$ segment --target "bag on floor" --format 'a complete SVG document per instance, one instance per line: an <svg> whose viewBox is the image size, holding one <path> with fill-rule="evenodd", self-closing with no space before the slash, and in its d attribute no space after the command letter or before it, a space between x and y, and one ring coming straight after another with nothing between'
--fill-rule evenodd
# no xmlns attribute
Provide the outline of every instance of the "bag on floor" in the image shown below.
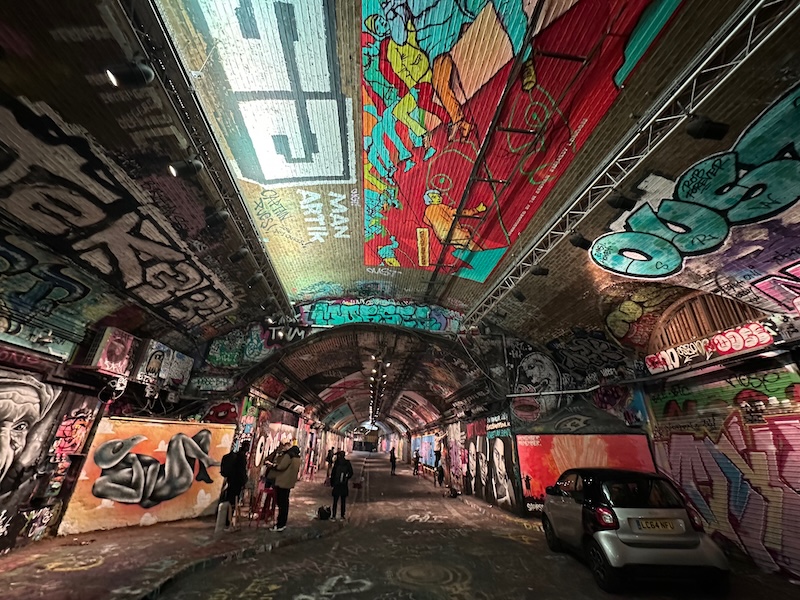
<svg viewBox="0 0 800 600"><path fill-rule="evenodd" d="M228 524L227 522L231 506L230 502L224 501L218 504L215 527L215 533L218 533L222 531L226 528Z"/></svg>
<svg viewBox="0 0 800 600"><path fill-rule="evenodd" d="M330 520L332 512L330 506L319 506L317 513L319 520Z"/></svg>

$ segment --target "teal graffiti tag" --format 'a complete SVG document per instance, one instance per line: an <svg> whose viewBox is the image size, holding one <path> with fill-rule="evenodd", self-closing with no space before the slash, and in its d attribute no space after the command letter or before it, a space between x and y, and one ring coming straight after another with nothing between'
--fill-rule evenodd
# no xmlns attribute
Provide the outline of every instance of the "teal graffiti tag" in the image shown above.
<svg viewBox="0 0 800 600"><path fill-rule="evenodd" d="M655 210L649 203L640 204L626 219L623 230L606 233L595 240L590 251L593 261L603 269L625 276L652 279L666 278L680 272L686 257L708 254L720 248L728 236L732 227L762 221L778 215L797 202L800 179L800 85L764 112L739 139L730 151L711 156L696 163L677 180L672 199L663 199Z"/></svg>

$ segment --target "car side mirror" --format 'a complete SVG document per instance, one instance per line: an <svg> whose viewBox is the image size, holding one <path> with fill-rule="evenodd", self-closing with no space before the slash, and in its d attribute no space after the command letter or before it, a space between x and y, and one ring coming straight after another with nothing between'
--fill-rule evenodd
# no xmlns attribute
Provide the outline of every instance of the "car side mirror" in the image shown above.
<svg viewBox="0 0 800 600"><path fill-rule="evenodd" d="M548 486L545 490L546 495L550 495L561 496L562 494L561 489L556 486Z"/></svg>

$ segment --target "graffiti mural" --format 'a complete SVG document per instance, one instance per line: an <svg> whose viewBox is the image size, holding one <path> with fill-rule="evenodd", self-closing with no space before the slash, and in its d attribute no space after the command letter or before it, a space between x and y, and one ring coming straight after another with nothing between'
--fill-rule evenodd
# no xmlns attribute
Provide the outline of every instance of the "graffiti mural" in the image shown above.
<svg viewBox="0 0 800 600"><path fill-rule="evenodd" d="M223 455L229 451L234 426L203 423L179 422L160 422L119 418L105 418L100 421L85 464L59 530L60 535L135 525L149 525L157 522L196 517L213 508L219 496L223 479L219 474L219 463Z"/></svg>
<svg viewBox="0 0 800 600"><path fill-rule="evenodd" d="M109 287L91 280L61 259L0 222L0 339L21 346L65 359L71 356L78 341L83 339L87 326L113 313L122 307L122 302L111 296ZM26 318L30 313L37 316L36 321ZM4 147L0 139L0 157ZM39 342L45 339L53 339L50 343ZM0 186L4 180L0 172Z"/></svg>
<svg viewBox="0 0 800 600"><path fill-rule="evenodd" d="M515 57L526 58L530 52L523 44L534 4L516 0L482 0L464 5L454 0L399 1L367 0L362 3L362 31L365 236L367 264L431 270L445 248L446 272L483 283L544 201L550 190L618 95L620 85L679 3L675 2L630 2L620 6L604 0L563 0L546 2L532 44L540 56L523 62L522 73L500 115L500 124L506 131L489 136L488 129L508 79ZM583 67L562 58L597 54ZM476 163L483 143L490 148L481 166ZM480 180L471 182L469 174L479 166Z"/></svg>
<svg viewBox="0 0 800 600"><path fill-rule="evenodd" d="M800 134L800 87L795 87L757 118L728 151L713 155L694 164L674 181L650 174L639 186L642 195L635 207L610 225L612 230L593 241L590 253L593 261L602 269L621 276L651 280L664 279L744 301L770 312L787 312L795 310L795 301L800 295L800 268L793 249L798 246L800 235L795 226L798 221L796 184L800 179L800 150L797 145Z"/></svg>
<svg viewBox="0 0 800 600"><path fill-rule="evenodd" d="M511 403L511 417L517 433L623 433L632 425L639 425L646 420L646 411L642 394L626 386L614 386L613 382L631 373L628 360L619 347L610 343L601 335L578 330L572 334L549 342L545 348L536 348L521 340L511 339L506 342L506 367L512 394L532 394L514 397ZM593 392L577 393L569 390L590 389L594 384L603 386Z"/></svg>
<svg viewBox="0 0 800 600"><path fill-rule="evenodd" d="M800 420L796 413L792 416L771 416L756 424L748 424L747 413L735 411L723 422L718 433L673 431L654 440L657 466L682 488L703 518L707 529L723 547L734 548L750 556L759 567L769 571L783 571L796 577L800 574L800 530L796 516L800 510L800 496L796 470L800 440ZM792 408L797 409L797 399L792 399Z"/></svg>
<svg viewBox="0 0 800 600"><path fill-rule="evenodd" d="M525 502L525 511L530 514L540 514L543 508L545 488L554 484L561 473L569 468L588 467L597 467L620 468L654 473L655 468L646 435L518 435L516 439L519 458L523 497Z"/></svg>
<svg viewBox="0 0 800 600"><path fill-rule="evenodd" d="M605 316L606 332L620 345L642 351L646 350L653 330L664 311L687 291L676 286L652 285L644 286L637 284L618 284L602 291L601 311Z"/></svg>
<svg viewBox="0 0 800 600"><path fill-rule="evenodd" d="M67 476L73 460L83 460L80 456L88 431L97 415L98 399L67 391L60 386L47 383L45 376L0 367L0 429L6 434L0 434L0 555L23 542L41 538L61 503L57 497L64 497L70 490L70 481ZM20 508L30 506L33 501L39 505L36 516Z"/></svg>
<svg viewBox="0 0 800 600"><path fill-rule="evenodd" d="M342 325L354 323L380 323L441 332L458 332L463 315L455 311L439 307L385 299L374 298L367 300L358 299L321 301L301 306L301 317L307 325Z"/></svg>
<svg viewBox="0 0 800 600"><path fill-rule="evenodd" d="M505 509L512 510L518 506L516 487L516 482L518 478L518 470L515 459L509 419L507 412L486 418L486 436L488 444L489 482L484 498L488 501L492 502Z"/></svg>
<svg viewBox="0 0 800 600"><path fill-rule="evenodd" d="M486 433L487 424L485 419L480 419L467 424L466 431L467 460L466 493L486 500L490 499L489 480L489 459L490 455Z"/></svg>
<svg viewBox="0 0 800 600"><path fill-rule="evenodd" d="M3 153L0 195L6 199L1 210L35 238L45 239L55 252L110 283L115 289L141 302L171 321L192 329L229 312L237 306L230 292L197 258L165 218L149 201L148 195L86 138L41 107L34 108L3 95L0 99L0 143ZM74 298L86 296L90 290L67 276L57 281L59 287ZM52 155L57 151L59 156L58 171L53 171ZM50 269L51 276L56 277L60 269ZM42 287L43 299L50 293Z"/></svg>
<svg viewBox="0 0 800 600"><path fill-rule="evenodd" d="M785 339L777 324L771 318L760 321L747 323L712 335L707 338L692 341L645 356L645 365L651 374L674 370L686 366L694 366L718 357L723 357L770 346ZM794 322L792 326L796 337L800 333Z"/></svg>

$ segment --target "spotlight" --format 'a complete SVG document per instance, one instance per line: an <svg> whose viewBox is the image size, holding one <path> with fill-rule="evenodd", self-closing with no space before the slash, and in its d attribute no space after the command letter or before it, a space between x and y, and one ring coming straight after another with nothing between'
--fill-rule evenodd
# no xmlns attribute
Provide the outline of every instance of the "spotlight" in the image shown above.
<svg viewBox="0 0 800 600"><path fill-rule="evenodd" d="M607 204L611 207L615 209L626 211L632 210L636 206L636 201L621 195L616 195L607 199Z"/></svg>
<svg viewBox="0 0 800 600"><path fill-rule="evenodd" d="M585 250L589 250L591 247L591 242L578 232L574 232L568 239L571 244L576 247Z"/></svg>
<svg viewBox="0 0 800 600"><path fill-rule="evenodd" d="M373 368L371 371L372 374L373 372L373 374L377 372L377 370Z"/></svg>
<svg viewBox="0 0 800 600"><path fill-rule="evenodd" d="M202 162L196 159L186 159L184 160L176 161L169 164L168 170L171 175L175 177L189 177L197 174L203 170L204 166Z"/></svg>
<svg viewBox="0 0 800 600"><path fill-rule="evenodd" d="M220 227L226 223L230 216L226 210L221 210L208 214L205 218L206 226L210 228Z"/></svg>
<svg viewBox="0 0 800 600"><path fill-rule="evenodd" d="M257 272L252 275L247 281L246 284L248 288L252 288L264 279L263 273Z"/></svg>
<svg viewBox="0 0 800 600"><path fill-rule="evenodd" d="M687 134L696 139L723 140L729 129L729 125L725 123L716 122L704 115L694 115L687 124L685 130Z"/></svg>
<svg viewBox="0 0 800 600"><path fill-rule="evenodd" d="M266 322L271 325L274 324L274 321L272 317L267 317Z"/></svg>
<svg viewBox="0 0 800 600"><path fill-rule="evenodd" d="M549 269L545 267L539 265L535 265L530 269L529 274L536 276L547 276L549 273Z"/></svg>
<svg viewBox="0 0 800 600"><path fill-rule="evenodd" d="M280 339L282 339L284 336L284 332L283 330L279 330L277 333L277 337Z"/></svg>
<svg viewBox="0 0 800 600"><path fill-rule="evenodd" d="M235 252L228 257L231 263L237 263L241 261L250 255L250 250L246 246L242 246Z"/></svg>
<svg viewBox="0 0 800 600"><path fill-rule="evenodd" d="M375 379L374 377L370 377L370 381L374 381Z"/></svg>
<svg viewBox="0 0 800 600"><path fill-rule="evenodd" d="M385 362L385 367L387 367L387 368L391 366L391 362L387 362L386 364Z"/></svg>
<svg viewBox="0 0 800 600"><path fill-rule="evenodd" d="M123 65L107 68L105 73L109 81L114 87L127 88L143 87L151 83L155 79L155 74L152 68L147 64L141 61L134 61Z"/></svg>
<svg viewBox="0 0 800 600"><path fill-rule="evenodd" d="M517 290L513 290L511 293L514 298L518 301L522 303L526 300L526 298L523 293Z"/></svg>
<svg viewBox="0 0 800 600"><path fill-rule="evenodd" d="M375 360L376 359L375 355L371 355L370 354L371 360Z"/></svg>

